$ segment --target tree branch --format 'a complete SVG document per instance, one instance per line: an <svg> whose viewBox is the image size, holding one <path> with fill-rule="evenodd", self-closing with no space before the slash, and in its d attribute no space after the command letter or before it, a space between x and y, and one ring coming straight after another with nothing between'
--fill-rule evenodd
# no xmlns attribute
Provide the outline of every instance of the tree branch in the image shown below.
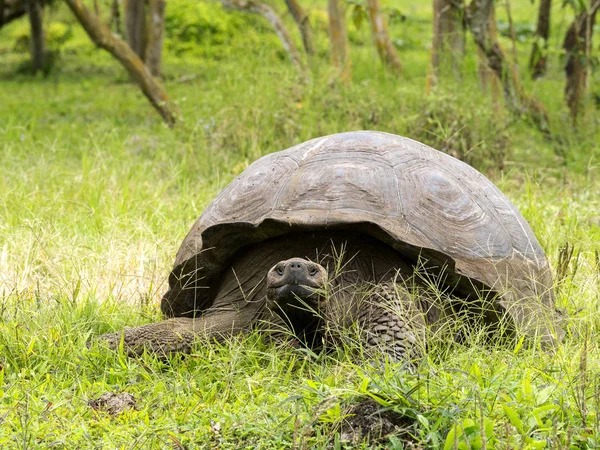
<svg viewBox="0 0 600 450"><path fill-rule="evenodd" d="M252 0L219 0L225 7L242 11L260 14L268 20L279 38L290 59L302 77L304 77L304 67L298 51L295 46L283 22L277 14L269 5Z"/></svg>
<svg viewBox="0 0 600 450"><path fill-rule="evenodd" d="M144 94L154 107L158 111L169 126L173 126L175 122L175 107L170 101L165 91L161 85L151 74L149 70L142 61L128 45L116 35L111 32L97 17L84 6L81 0L64 0L67 4L94 43L108 52L121 62L129 73L132 79L141 89Z"/></svg>
<svg viewBox="0 0 600 450"><path fill-rule="evenodd" d="M287 7L298 26L302 37L303 45L307 55L312 56L314 53L313 37L312 30L308 16L297 0L285 0Z"/></svg>
<svg viewBox="0 0 600 450"><path fill-rule="evenodd" d="M502 85L505 101L508 108L515 113L527 115L538 128L549 138L550 135L548 114L545 107L540 101L527 94L522 88L518 72L515 67L511 68L499 43L494 33L490 32L490 17L494 10L494 0L473 0L469 6L466 18L474 40L481 53L485 58L488 66Z"/></svg>

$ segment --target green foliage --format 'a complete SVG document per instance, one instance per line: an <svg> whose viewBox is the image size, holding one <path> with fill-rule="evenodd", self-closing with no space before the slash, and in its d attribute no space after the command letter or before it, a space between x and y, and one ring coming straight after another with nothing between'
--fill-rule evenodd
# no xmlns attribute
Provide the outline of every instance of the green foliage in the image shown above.
<svg viewBox="0 0 600 450"><path fill-rule="evenodd" d="M220 3L208 2L190 2L186 0L173 0L166 9L165 26L165 46L167 50L177 56L194 56L210 58L219 60L233 53L247 51L250 46L272 46L276 48L280 47L279 41L267 22L258 15L224 10Z"/></svg>
<svg viewBox="0 0 600 450"><path fill-rule="evenodd" d="M243 21L237 16L224 12L220 3L190 2L183 0L176 0L169 3L169 7L166 11L165 24L166 48L178 55L198 50L198 46L211 47L218 47L228 43L235 34L240 32Z"/></svg>
<svg viewBox="0 0 600 450"><path fill-rule="evenodd" d="M456 425L449 431L445 441L444 450L470 450L468 449L478 450L482 449L484 444L484 438L487 448L493 448L495 440L492 420L485 416L482 422L477 422L472 419L464 419L461 423Z"/></svg>
<svg viewBox="0 0 600 450"><path fill-rule="evenodd" d="M569 7L577 14L581 14L587 10L587 5L585 0L563 0L562 3L562 8Z"/></svg>
<svg viewBox="0 0 600 450"><path fill-rule="evenodd" d="M534 36L535 32L535 25L532 23L513 23L513 29L516 40L523 43L527 41ZM497 29L501 34L503 36L512 39L512 33L509 22L501 21L497 21Z"/></svg>
<svg viewBox="0 0 600 450"><path fill-rule="evenodd" d="M46 45L49 50L60 50L63 45L72 37L72 26L61 22L52 22L46 26L45 33ZM29 52L30 40L30 28L28 23L24 21L21 21L12 29L11 36L14 41L14 50L20 52Z"/></svg>
<svg viewBox="0 0 600 450"><path fill-rule="evenodd" d="M416 116L408 126L408 132L413 138L460 159L481 170L494 169L502 169L505 161L511 158L511 142L506 123L498 119L497 114L488 103L481 103L469 96L460 96L454 93L440 91L428 97L424 103L422 112Z"/></svg>

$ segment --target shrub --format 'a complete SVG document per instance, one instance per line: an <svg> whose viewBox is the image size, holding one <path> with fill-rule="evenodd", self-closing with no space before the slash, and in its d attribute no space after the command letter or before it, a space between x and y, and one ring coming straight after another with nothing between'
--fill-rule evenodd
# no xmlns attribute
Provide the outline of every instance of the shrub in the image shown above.
<svg viewBox="0 0 600 450"><path fill-rule="evenodd" d="M486 102L463 99L451 94L438 92L428 97L424 103L423 113L409 123L408 128L411 137L461 160L483 171L490 169L503 169L505 159L510 158L511 144L506 122L495 116L493 108Z"/></svg>
<svg viewBox="0 0 600 450"><path fill-rule="evenodd" d="M166 10L165 25L165 49L177 56L192 55L220 59L237 48L252 45L262 45L275 43L277 38L265 20L256 15L224 10L221 4L217 3L191 2L184 0L171 0Z"/></svg>
<svg viewBox="0 0 600 450"><path fill-rule="evenodd" d="M51 22L46 28L46 44L48 49L56 51L60 50L64 43L66 43L72 36L72 26L60 22ZM28 52L30 44L30 26L26 21L22 21L12 32L12 37L15 41L14 50L18 52Z"/></svg>

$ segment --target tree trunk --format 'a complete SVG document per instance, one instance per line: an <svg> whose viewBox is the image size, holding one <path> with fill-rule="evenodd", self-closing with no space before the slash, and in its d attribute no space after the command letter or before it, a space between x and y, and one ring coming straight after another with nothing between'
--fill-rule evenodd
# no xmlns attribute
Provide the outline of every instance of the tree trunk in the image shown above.
<svg viewBox="0 0 600 450"><path fill-rule="evenodd" d="M125 0L125 22L127 42L132 50L143 60L145 56L146 33L145 26L146 22L145 7L145 0Z"/></svg>
<svg viewBox="0 0 600 450"><path fill-rule="evenodd" d="M312 30L308 16L297 0L285 0L288 9L298 26L302 37L303 45L307 55L311 56L314 54L313 35Z"/></svg>
<svg viewBox="0 0 600 450"><path fill-rule="evenodd" d="M440 67L445 66L450 62L457 77L460 72L460 64L465 52L465 30L463 22L464 17L464 5L463 0L433 0L433 34L431 56L432 84L434 84L439 76Z"/></svg>
<svg viewBox="0 0 600 450"><path fill-rule="evenodd" d="M29 18L31 31L30 45L32 62L32 68L34 73L44 69L46 61L46 56L45 39L43 27L43 3L39 0L26 0L27 10Z"/></svg>
<svg viewBox="0 0 600 450"><path fill-rule="evenodd" d="M341 10L340 4L339 0L328 0L329 32L331 51L331 60L334 67L338 68L340 77L345 82L349 82L351 78L351 65L349 57L349 46L347 34L345 16Z"/></svg>
<svg viewBox="0 0 600 450"><path fill-rule="evenodd" d="M111 29L113 29L115 33L121 36L122 35L121 22L121 18L119 0L113 0L111 4Z"/></svg>
<svg viewBox="0 0 600 450"><path fill-rule="evenodd" d="M146 64L153 75L157 77L161 76L161 67L164 27L164 15L166 4L166 0L149 0L149 13L150 19L148 27L148 40L146 48L145 57Z"/></svg>
<svg viewBox="0 0 600 450"><path fill-rule="evenodd" d="M497 40L497 35L495 21L494 0L473 0L469 8L469 22L470 28L473 38L482 57L480 68L480 77L484 86L487 82L487 70L491 71L502 84L506 100L508 104L513 106L517 103L515 102L513 86L506 70L506 61L504 53Z"/></svg>
<svg viewBox="0 0 600 450"><path fill-rule="evenodd" d="M293 42L282 20L277 14L269 5L259 2L251 0L220 0L225 7L260 14L268 20L276 33L289 56L292 62L296 67L303 78L304 76L304 67L300 55Z"/></svg>
<svg viewBox="0 0 600 450"><path fill-rule="evenodd" d="M507 62L505 55L497 39L494 15L494 0L473 0L467 11L467 19L472 36L487 65L501 84L506 106L514 113L527 115L545 135L549 137L548 118L547 112L543 104L523 91L521 84L518 70Z"/></svg>
<svg viewBox="0 0 600 450"><path fill-rule="evenodd" d="M536 79L542 77L546 71L546 54L548 43L550 28L550 21L552 0L541 0L539 8L538 19L529 65L532 78Z"/></svg>
<svg viewBox="0 0 600 450"><path fill-rule="evenodd" d="M175 124L175 114L176 108L172 104L163 88L157 80L153 78L150 72L143 62L128 45L114 34L91 12L84 6L81 0L64 0L67 4L94 43L112 54L128 71L132 79L142 90L144 94L170 127Z"/></svg>
<svg viewBox="0 0 600 450"><path fill-rule="evenodd" d="M565 96L566 102L570 110L571 117L574 123L576 123L579 112L581 102L585 95L589 68L589 62L592 44L593 31L596 13L600 7L600 0L596 0L592 5L590 9L578 15L567 31L563 45L567 58L567 62L565 66L566 77Z"/></svg>
<svg viewBox="0 0 600 450"><path fill-rule="evenodd" d="M367 0L367 11L369 16L373 38L380 57L384 64L389 65L397 75L402 72L402 67L399 56L390 39L386 21L380 10L379 0Z"/></svg>
<svg viewBox="0 0 600 450"><path fill-rule="evenodd" d="M479 46L477 47L478 65L478 71L481 89L485 92L489 89L491 93L492 101L495 113L499 117L503 116L502 104L501 106L502 94L501 80L492 69L488 63L486 55ZM489 16L487 26L487 32L490 41L497 41L497 32L495 12L493 7L489 12Z"/></svg>

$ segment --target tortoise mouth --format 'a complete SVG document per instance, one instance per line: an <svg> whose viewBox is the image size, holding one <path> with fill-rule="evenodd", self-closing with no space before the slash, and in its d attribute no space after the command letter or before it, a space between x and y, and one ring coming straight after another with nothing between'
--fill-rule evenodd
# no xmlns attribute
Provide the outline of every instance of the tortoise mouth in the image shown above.
<svg viewBox="0 0 600 450"><path fill-rule="evenodd" d="M287 283L276 286L272 286L270 290L273 290L277 297L286 298L290 300L295 298L306 299L317 296L316 291L320 287L316 286L312 286L305 284L291 283Z"/></svg>
<svg viewBox="0 0 600 450"><path fill-rule="evenodd" d="M283 288L287 286L292 287L296 286L301 287L308 289L315 290L321 287L316 283L311 282L311 280L303 279L302 280L296 279L288 279L292 277L288 277L285 279L270 283L268 287L270 289L276 289Z"/></svg>
<svg viewBox="0 0 600 450"><path fill-rule="evenodd" d="M319 286L312 286L301 284L284 283L277 286L272 286L267 289L267 300L270 307L275 306L284 311L312 308L318 307L321 297L318 292Z"/></svg>

